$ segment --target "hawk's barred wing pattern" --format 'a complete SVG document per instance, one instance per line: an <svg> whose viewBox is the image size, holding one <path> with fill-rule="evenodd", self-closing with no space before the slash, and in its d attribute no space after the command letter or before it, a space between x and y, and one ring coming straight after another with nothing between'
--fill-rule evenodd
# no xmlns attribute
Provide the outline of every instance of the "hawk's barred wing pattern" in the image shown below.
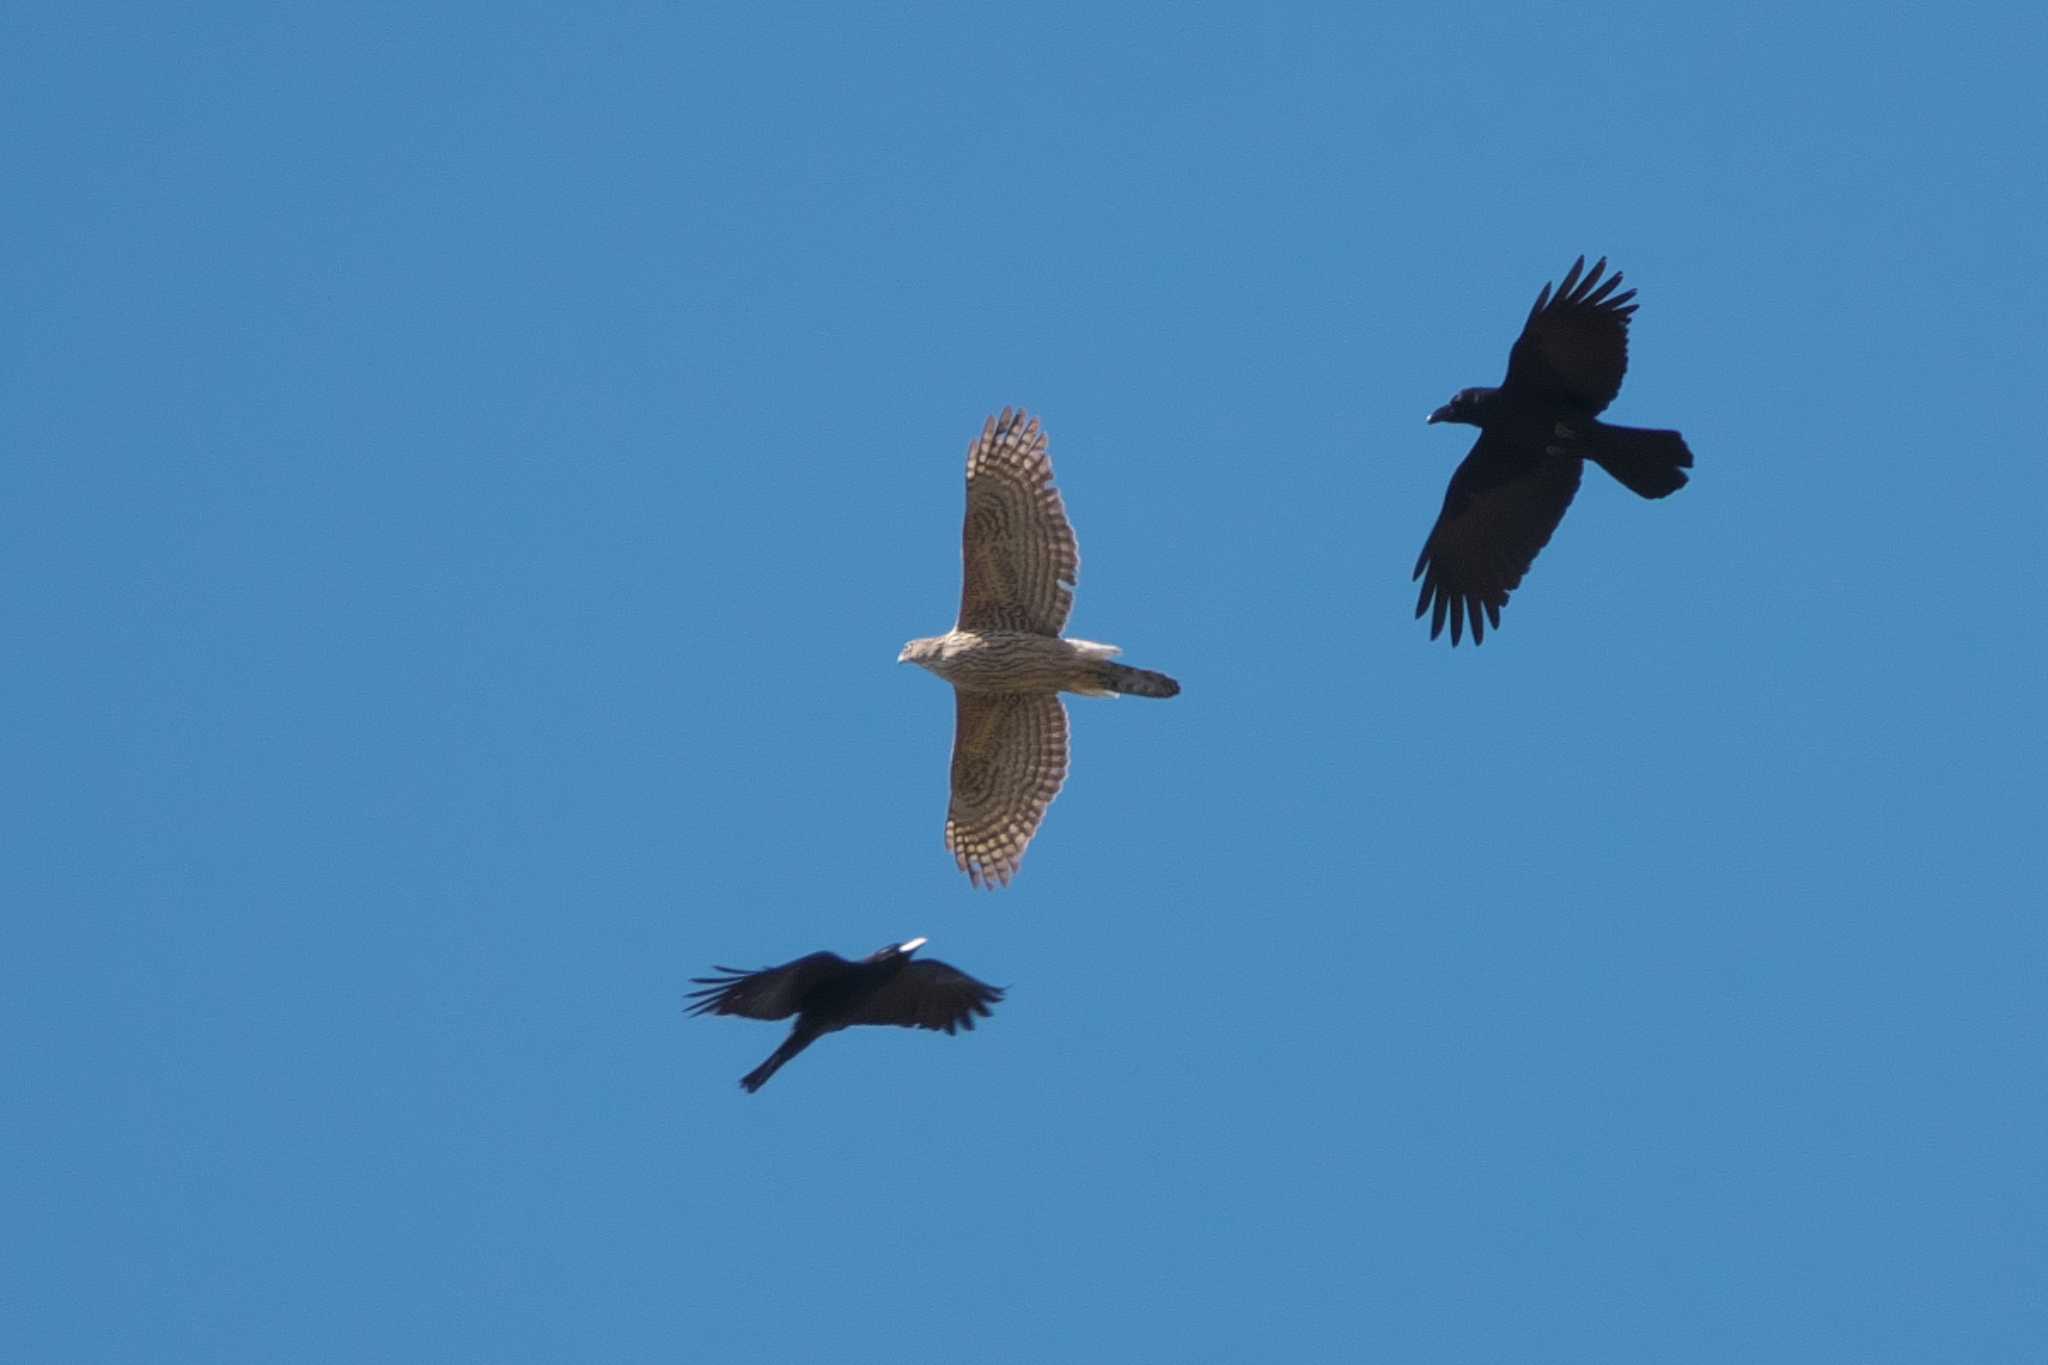
<svg viewBox="0 0 2048 1365"><path fill-rule="evenodd" d="M1015 874L1047 808L1061 788L1068 768L1068 731L1066 711L1056 692L988 693L956 689L956 731L951 774L951 797L945 831L946 845L975 886L1005 886Z"/></svg>
<svg viewBox="0 0 2048 1365"><path fill-rule="evenodd" d="M1042 425L1022 410L1007 407L988 421L968 452L961 611L954 629L940 636L910 640L897 657L947 680L956 690L956 731L946 845L974 885L994 887L1009 883L1067 769L1067 720L1057 694L1174 696L1180 687L1170 676L1113 663L1114 645L1062 637L1079 571L1078 546L1053 477Z"/></svg>
<svg viewBox="0 0 2048 1365"><path fill-rule="evenodd" d="M968 453L966 472L966 511L963 532L963 593L957 629L964 631L1017 630L1057 637L1069 616L1079 565L1078 545L1053 478L1046 437L1037 419L1007 408L990 419Z"/></svg>

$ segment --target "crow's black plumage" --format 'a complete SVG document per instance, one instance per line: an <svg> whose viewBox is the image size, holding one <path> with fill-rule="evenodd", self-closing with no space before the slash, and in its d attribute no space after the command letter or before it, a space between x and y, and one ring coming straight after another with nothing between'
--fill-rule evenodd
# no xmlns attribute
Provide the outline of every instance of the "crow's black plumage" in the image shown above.
<svg viewBox="0 0 2048 1365"><path fill-rule="evenodd" d="M1415 615L1432 610L1431 639L1438 638L1448 618L1454 647L1468 624L1477 646L1560 521L1578 489L1584 461L1590 459L1644 498L1662 498L1686 484L1692 456L1679 432L1613 426L1594 420L1617 395L1626 369L1628 330L1636 290L1614 292L1623 279L1619 271L1603 279L1604 257L1587 272L1580 256L1554 293L1544 285L1513 348L1501 387L1463 389L1426 420L1477 425L1482 434L1450 480L1441 513L1417 561L1414 576L1423 581Z"/></svg>
<svg viewBox="0 0 2048 1365"><path fill-rule="evenodd" d="M974 1029L976 1016L987 1017L1005 993L936 960L912 960L911 955L927 941L920 937L898 945L886 946L861 962L851 962L829 952L816 952L782 965L748 973L719 965L720 976L693 979L705 989L689 992L691 1014L722 1014L767 1020L798 1016L790 1036L762 1065L740 1080L749 1093L756 1091L783 1065L823 1035L853 1025L868 1024L923 1028L954 1034L958 1028Z"/></svg>

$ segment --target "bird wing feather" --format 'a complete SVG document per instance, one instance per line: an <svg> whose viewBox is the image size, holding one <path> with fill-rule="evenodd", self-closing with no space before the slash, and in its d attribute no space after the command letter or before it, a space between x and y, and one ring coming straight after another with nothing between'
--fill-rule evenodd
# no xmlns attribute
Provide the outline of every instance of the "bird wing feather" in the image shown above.
<svg viewBox="0 0 2048 1365"><path fill-rule="evenodd" d="M1452 477L1440 515L1418 559L1414 576L1423 580L1415 614L1419 617L1433 608L1431 638L1440 636L1447 614L1454 646L1459 642L1468 621L1475 645L1482 643L1487 625L1498 626L1500 611L1562 519L1579 486L1584 461L1574 455L1506 456L1499 449L1501 439L1489 432L1483 434Z"/></svg>
<svg viewBox="0 0 2048 1365"><path fill-rule="evenodd" d="M692 979L694 983L705 988L688 993L690 1014L734 1015L753 1019L778 1020L797 1013L807 992L821 980L852 965L834 953L820 951L778 966L751 972L720 966L713 969L722 975Z"/></svg>
<svg viewBox="0 0 2048 1365"><path fill-rule="evenodd" d="M1581 256L1554 292L1546 283L1513 347L1503 388L1516 401L1564 404L1594 415L1608 407L1618 393L1627 367L1628 326L1637 305L1631 302L1636 290L1613 292L1623 279L1619 271L1602 279L1605 257L1586 272Z"/></svg>
<svg viewBox="0 0 2048 1365"><path fill-rule="evenodd" d="M956 689L956 732L951 769L951 794L945 833L946 845L975 886L1008 884L1067 773L1069 748L1066 710L1055 693L983 693Z"/></svg>
<svg viewBox="0 0 2048 1365"><path fill-rule="evenodd" d="M939 960L917 959L908 964L877 991L865 999L850 1017L849 1023L891 1025L954 1033L961 1028L973 1030L975 1017L989 1017L992 1005L1002 1000L1005 990L987 985Z"/></svg>
<svg viewBox="0 0 2048 1365"><path fill-rule="evenodd" d="M963 532L963 591L958 628L965 631L1016 630L1058 636L1070 613L1079 564L1078 544L1053 479L1046 437L1037 419L1007 408L998 416L989 418L979 438L970 446L966 469L966 510Z"/></svg>

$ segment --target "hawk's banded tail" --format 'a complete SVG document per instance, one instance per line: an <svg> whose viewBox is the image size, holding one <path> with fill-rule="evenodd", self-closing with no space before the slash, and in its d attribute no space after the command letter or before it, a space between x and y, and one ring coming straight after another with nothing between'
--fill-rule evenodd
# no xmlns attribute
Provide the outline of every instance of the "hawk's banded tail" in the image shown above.
<svg viewBox="0 0 2048 1365"><path fill-rule="evenodd" d="M1179 682L1164 674L1110 662L1096 663L1096 675L1107 690L1115 693L1162 699L1176 696L1181 690Z"/></svg>

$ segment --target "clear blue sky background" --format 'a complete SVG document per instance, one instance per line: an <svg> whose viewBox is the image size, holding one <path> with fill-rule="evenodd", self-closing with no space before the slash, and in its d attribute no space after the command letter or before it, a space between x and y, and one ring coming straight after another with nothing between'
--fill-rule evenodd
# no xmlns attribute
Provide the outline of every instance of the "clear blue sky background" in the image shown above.
<svg viewBox="0 0 2048 1365"><path fill-rule="evenodd" d="M22 5L0 10L0 628L5 628L0 1357L24 1361L1037 1361L2032 1362L2048 1358L2048 1098L2040 632L2048 279L2039 9L1628 5L1308 7L486 5ZM1074 703L1074 772L1012 890L976 896L940 847L952 703L895 651L953 620L964 447L1002 404L1042 411L1086 560L1072 629L1186 682L1175 702ZM1531 297L1581 252L1610 255L1643 294L1617 420L1683 428L1699 458L1692 487L1648 505L1596 474L1483 650L1428 643L1407 573L1470 433L1421 422L1458 385L1495 382ZM689 975L911 937L1012 994L971 1037L870 1030L828 1039L753 1098L735 1088L782 1027L681 1015Z"/></svg>

